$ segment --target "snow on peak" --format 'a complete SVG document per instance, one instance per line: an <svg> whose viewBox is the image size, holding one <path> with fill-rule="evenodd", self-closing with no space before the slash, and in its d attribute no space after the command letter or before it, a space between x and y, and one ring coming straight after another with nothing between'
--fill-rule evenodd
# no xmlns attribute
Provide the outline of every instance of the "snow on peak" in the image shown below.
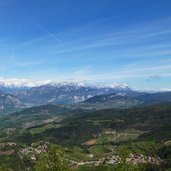
<svg viewBox="0 0 171 171"><path fill-rule="evenodd" d="M102 88L106 88L121 89L129 89L129 88L126 84L112 83L114 84L100 83L90 84L86 81L76 81L70 80L59 82L54 82L50 80L40 81L34 81L27 79L20 79L16 78L8 79L0 78L0 86L2 86L12 88L29 87L47 86L52 87L62 87L66 86L79 88L82 87Z"/></svg>
<svg viewBox="0 0 171 171"><path fill-rule="evenodd" d="M112 83L113 84L105 83L97 83L96 85L95 83L96 87L103 88L105 87L106 88L121 89L129 89L128 85L126 84Z"/></svg>
<svg viewBox="0 0 171 171"><path fill-rule="evenodd" d="M49 86L54 87L52 86L57 87L62 87L67 86L80 88L78 87L88 87L89 86L87 82L85 81L63 81L61 82L57 82L59 83L53 82L51 82L45 86Z"/></svg>
<svg viewBox="0 0 171 171"><path fill-rule="evenodd" d="M38 86L50 83L51 81L52 80L40 81L32 81L28 79L20 79L16 78L8 79L0 78L0 86L9 87L17 88L24 87L31 87Z"/></svg>
<svg viewBox="0 0 171 171"><path fill-rule="evenodd" d="M85 87L100 88L106 88L121 89L129 89L128 85L124 84L115 83L111 84L103 83L98 83L90 84L86 81L62 81L64 82L55 83L57 82L52 82L44 86L57 87L63 87L67 86L79 88L81 87Z"/></svg>
<svg viewBox="0 0 171 171"><path fill-rule="evenodd" d="M114 83L109 86L112 88L123 88L121 89L129 88L127 84L124 84Z"/></svg>

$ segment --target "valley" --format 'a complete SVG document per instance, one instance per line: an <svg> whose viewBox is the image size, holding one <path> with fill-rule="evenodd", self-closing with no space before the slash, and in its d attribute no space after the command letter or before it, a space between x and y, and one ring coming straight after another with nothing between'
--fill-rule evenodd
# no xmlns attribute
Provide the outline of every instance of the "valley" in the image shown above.
<svg viewBox="0 0 171 171"><path fill-rule="evenodd" d="M5 115L6 116L0 118L1 125L0 138L1 143L0 160L3 160L8 166L13 167L11 162L17 159L18 164L14 170L23 170L23 168L31 169L40 160L40 156L47 152L49 148L55 144L62 155L62 160L67 168L71 170L79 170L106 169L114 166L114 168L120 165L124 160L131 167L137 167L137 169L143 165L146 167L156 167L169 168L170 156L170 147L169 143L171 135L171 129L170 125L171 119L171 103L165 103L163 104L156 104L146 107L127 109L116 109L88 110L82 109L76 110L52 105L48 105L30 108L17 113ZM163 156L159 153L162 149L166 149L162 153L169 152L168 156Z"/></svg>
<svg viewBox="0 0 171 171"><path fill-rule="evenodd" d="M78 85L76 84L67 84L60 86L54 85L38 87L25 90L27 99L21 98L21 94L23 94L23 90L11 91L15 94L15 98L21 99L23 106L14 109L14 111L7 112L2 110L0 117L0 159L4 164L3 168L12 169L15 171L30 170L34 170L41 161L41 157L49 153L49 151L54 145L61 156L61 160L66 170L80 171L85 170L119 170L119 168L130 167L130 171L133 169L138 171L142 168L152 168L158 170L170 168L171 154L171 148L170 144L171 138L171 100L170 92L153 93L137 92L124 87L120 88L116 87L112 88L107 91L105 87L90 89L84 85ZM63 91L63 98L62 103L56 101L50 102L48 99L58 95L53 93L57 91ZM80 97L84 96L85 100L78 102L71 98L69 99L74 101L65 101L65 98L73 97L70 92L79 93ZM27 94L32 91L38 103L33 103L32 95ZM90 94L90 90L93 94L86 99L87 93ZM16 99L11 101L4 102L15 103ZM32 104L29 108L27 104ZM29 96L32 100L29 102ZM6 105L6 110L8 109L8 105ZM12 164L16 162L15 166Z"/></svg>

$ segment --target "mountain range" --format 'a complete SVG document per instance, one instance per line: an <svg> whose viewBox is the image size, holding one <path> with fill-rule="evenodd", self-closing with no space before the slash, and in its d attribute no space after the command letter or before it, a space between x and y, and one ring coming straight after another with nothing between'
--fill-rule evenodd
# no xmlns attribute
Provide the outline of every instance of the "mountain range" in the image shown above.
<svg viewBox="0 0 171 171"><path fill-rule="evenodd" d="M51 82L47 84L43 84L44 82L41 83L41 85L35 86L37 84L31 84L29 81L25 80L25 82L19 81L14 84L15 80L2 82L2 79L0 82L0 88L1 92L0 97L0 112L8 111L8 112L25 108L30 107L48 104L69 105L73 105L82 108L94 108L98 109L109 108L125 108L143 105L166 102L171 102L171 97L170 92L151 93L143 92L139 92L132 89L124 84L119 84L115 83L110 85L106 84L89 84L86 82L65 82L57 83Z"/></svg>

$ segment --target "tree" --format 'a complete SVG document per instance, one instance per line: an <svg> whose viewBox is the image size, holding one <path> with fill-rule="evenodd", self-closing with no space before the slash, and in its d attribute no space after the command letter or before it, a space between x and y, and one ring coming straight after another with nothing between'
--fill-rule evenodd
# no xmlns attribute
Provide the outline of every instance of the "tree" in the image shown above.
<svg viewBox="0 0 171 171"><path fill-rule="evenodd" d="M8 169L3 163L0 167L0 171L9 171L11 169Z"/></svg>
<svg viewBox="0 0 171 171"><path fill-rule="evenodd" d="M36 165L35 170L38 171L62 171L66 170L64 168L63 162L61 158L61 154L60 153L55 145L54 145L51 147L50 148L47 153L42 156L40 162Z"/></svg>

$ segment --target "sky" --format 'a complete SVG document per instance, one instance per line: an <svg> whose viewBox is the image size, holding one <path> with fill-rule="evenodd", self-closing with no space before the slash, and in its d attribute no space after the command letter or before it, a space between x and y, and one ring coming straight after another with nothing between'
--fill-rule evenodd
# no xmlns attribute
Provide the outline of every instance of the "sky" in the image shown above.
<svg viewBox="0 0 171 171"><path fill-rule="evenodd" d="M58 82L65 80L74 80L79 81L86 80L92 83L99 82L116 83L125 83L132 87L138 89L171 90L171 0L73 0L30 0L26 1L20 0L0 0L0 78L6 79L19 78L17 79L44 80L50 80Z"/></svg>

